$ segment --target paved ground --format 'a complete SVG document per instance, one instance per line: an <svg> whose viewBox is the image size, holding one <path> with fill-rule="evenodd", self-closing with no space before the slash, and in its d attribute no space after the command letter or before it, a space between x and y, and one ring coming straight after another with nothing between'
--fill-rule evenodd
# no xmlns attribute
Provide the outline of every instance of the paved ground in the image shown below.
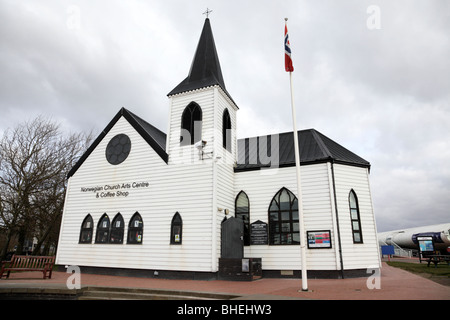
<svg viewBox="0 0 450 320"><path fill-rule="evenodd" d="M269 279L265 278L250 282L223 281L219 280L207 281L153 279L84 274L81 275L81 286L100 286L146 288L224 293L241 295L241 299L255 300L300 299L339 300L450 300L450 287L440 284L403 270L389 266L384 262L379 279L369 278L339 279L308 279L308 292L301 292L302 283L300 279ZM54 272L51 279L41 280L42 272L12 273L9 279L0 280L0 288L15 287L52 287L56 286L65 287L69 274L61 272ZM368 283L372 288L368 288Z"/></svg>

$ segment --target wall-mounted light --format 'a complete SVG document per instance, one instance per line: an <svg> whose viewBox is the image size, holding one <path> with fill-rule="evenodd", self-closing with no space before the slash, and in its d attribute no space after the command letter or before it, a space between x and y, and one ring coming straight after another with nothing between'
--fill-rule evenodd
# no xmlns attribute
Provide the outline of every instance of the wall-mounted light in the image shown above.
<svg viewBox="0 0 450 320"><path fill-rule="evenodd" d="M230 209L224 209L219 207L216 209L220 212L224 211L225 215L228 215L230 211L228 210Z"/></svg>

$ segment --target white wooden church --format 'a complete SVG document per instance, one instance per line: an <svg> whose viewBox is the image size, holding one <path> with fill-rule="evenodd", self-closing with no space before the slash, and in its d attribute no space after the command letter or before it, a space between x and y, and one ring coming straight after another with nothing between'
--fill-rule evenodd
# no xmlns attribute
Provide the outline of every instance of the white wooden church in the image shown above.
<svg viewBox="0 0 450 320"><path fill-rule="evenodd" d="M242 243L244 258L260 258L263 277L299 277L302 264L300 242L307 241L306 259L309 277L328 277L367 276L367 268L381 268L369 179L370 163L314 129L299 131L305 239L300 239L293 132L242 139L236 139L236 119L239 109L226 89L220 66L209 19L205 22L188 76L169 93L169 122L166 134L126 108L121 109L97 138L68 175L68 186L57 251L56 264L60 266L77 265L85 272L202 279L217 279L221 254L221 225L228 219L241 219L243 223Z"/></svg>

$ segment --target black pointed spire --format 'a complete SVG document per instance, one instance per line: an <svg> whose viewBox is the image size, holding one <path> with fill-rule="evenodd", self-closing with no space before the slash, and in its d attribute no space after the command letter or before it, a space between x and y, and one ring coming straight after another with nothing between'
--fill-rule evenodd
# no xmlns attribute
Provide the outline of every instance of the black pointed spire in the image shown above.
<svg viewBox="0 0 450 320"><path fill-rule="evenodd" d="M206 18L200 38L188 77L184 80L169 93L168 96L209 86L218 85L226 92L226 90L217 52L213 36L209 18Z"/></svg>

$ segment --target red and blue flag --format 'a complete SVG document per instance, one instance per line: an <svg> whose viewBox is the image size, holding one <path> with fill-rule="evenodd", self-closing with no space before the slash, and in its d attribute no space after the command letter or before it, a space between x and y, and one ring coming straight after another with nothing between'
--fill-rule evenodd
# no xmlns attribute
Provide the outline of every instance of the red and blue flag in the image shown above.
<svg viewBox="0 0 450 320"><path fill-rule="evenodd" d="M285 51L285 66L286 72L293 72L294 70L294 69L291 56L290 42L289 41L287 25L285 23L285 35L284 39Z"/></svg>

